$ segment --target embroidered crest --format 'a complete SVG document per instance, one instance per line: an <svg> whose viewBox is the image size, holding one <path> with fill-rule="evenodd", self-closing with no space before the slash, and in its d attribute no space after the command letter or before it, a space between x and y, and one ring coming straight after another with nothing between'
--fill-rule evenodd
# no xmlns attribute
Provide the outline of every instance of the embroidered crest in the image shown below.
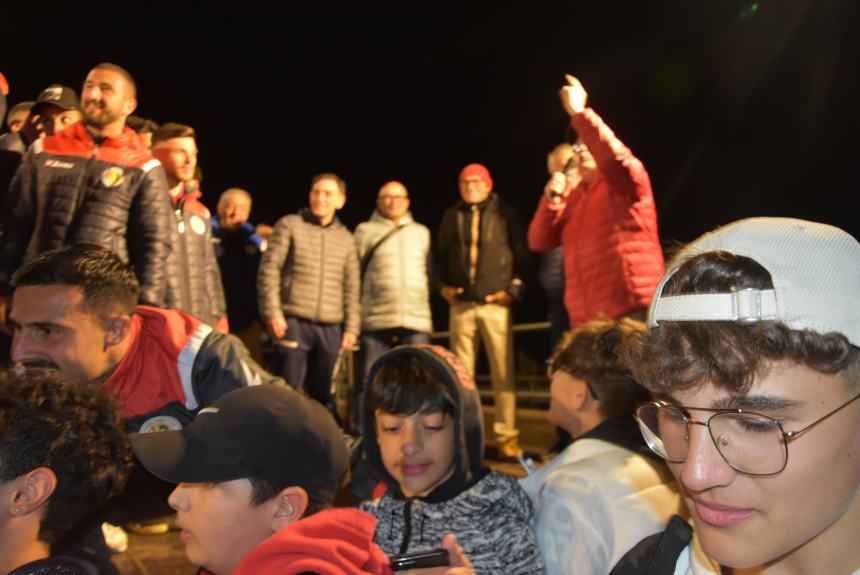
<svg viewBox="0 0 860 575"><path fill-rule="evenodd" d="M141 426L140 433L158 432L165 431L177 431L182 429L181 423L175 418L171 416L161 415L146 420Z"/></svg>
<svg viewBox="0 0 860 575"><path fill-rule="evenodd" d="M195 233L199 235L203 235L206 230L206 226L204 221L200 217L195 214L192 214L189 220L189 224L191 228Z"/></svg>
<svg viewBox="0 0 860 575"><path fill-rule="evenodd" d="M112 166L104 171L101 176L101 181L104 186L108 188L113 188L121 185L124 181L124 172L122 168L116 166Z"/></svg>

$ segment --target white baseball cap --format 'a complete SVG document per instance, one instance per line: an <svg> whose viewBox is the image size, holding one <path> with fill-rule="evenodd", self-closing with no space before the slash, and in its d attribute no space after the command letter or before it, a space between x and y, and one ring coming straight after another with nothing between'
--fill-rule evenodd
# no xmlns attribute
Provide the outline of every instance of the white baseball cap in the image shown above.
<svg viewBox="0 0 860 575"><path fill-rule="evenodd" d="M855 346L860 346L860 243L845 231L829 225L797 219L763 217L740 220L705 234L687 246L673 261L656 289L649 309L648 326L653 329L663 321L732 321L744 325L764 320L781 321L794 330L813 330L819 333L840 332ZM774 289L743 289L727 293L690 294L661 296L664 286L684 262L695 256L711 251L722 251L753 259L770 273Z"/></svg>

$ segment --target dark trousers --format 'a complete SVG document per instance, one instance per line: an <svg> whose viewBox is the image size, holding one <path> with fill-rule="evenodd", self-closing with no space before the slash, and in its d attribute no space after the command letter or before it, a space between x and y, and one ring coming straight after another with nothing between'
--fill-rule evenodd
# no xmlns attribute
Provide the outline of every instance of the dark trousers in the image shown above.
<svg viewBox="0 0 860 575"><path fill-rule="evenodd" d="M350 411L350 417L354 426L361 426L361 420L364 409L364 389L367 384L372 366L381 356L389 350L399 345L418 344L430 344L429 334L404 328L392 328L388 329L363 332L361 336L361 344L359 354L361 370L361 375L355 383L355 387L352 391L352 405Z"/></svg>
<svg viewBox="0 0 860 575"><path fill-rule="evenodd" d="M287 331L283 339L276 342L272 360L271 371L284 377L291 386L303 390L311 397L329 408L332 404L331 388L333 374L340 350L342 335L342 326L338 324L319 323L293 317L287 317Z"/></svg>
<svg viewBox="0 0 860 575"><path fill-rule="evenodd" d="M382 330L363 332L361 338L360 358L361 364L361 384L366 384L372 366L385 352L399 345L416 344L425 344L430 343L429 334L402 328L391 328Z"/></svg>

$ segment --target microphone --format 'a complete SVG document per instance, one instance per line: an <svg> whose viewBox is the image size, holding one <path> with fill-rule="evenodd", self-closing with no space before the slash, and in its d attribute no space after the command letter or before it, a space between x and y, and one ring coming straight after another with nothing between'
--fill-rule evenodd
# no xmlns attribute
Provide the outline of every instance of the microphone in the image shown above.
<svg viewBox="0 0 860 575"><path fill-rule="evenodd" d="M573 143L572 147L573 153L561 171L567 176L574 170L580 166L583 158L579 152L579 146ZM556 192L551 192L551 200L555 203L561 202L562 193Z"/></svg>
<svg viewBox="0 0 860 575"><path fill-rule="evenodd" d="M580 166L582 161L582 157L577 145L575 143L572 147L573 151L572 155L565 165L562 171L565 175L569 175L572 171Z"/></svg>

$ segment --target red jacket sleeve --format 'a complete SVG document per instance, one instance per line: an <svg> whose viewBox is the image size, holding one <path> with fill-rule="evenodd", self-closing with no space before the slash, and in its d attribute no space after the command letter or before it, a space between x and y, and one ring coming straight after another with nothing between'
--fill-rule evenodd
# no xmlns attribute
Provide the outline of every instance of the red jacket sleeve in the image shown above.
<svg viewBox="0 0 860 575"><path fill-rule="evenodd" d="M592 108L586 108L583 112L571 116L571 125L594 157L601 175L606 179L612 191L630 196L634 201L643 195L651 193L650 181L643 165L617 137Z"/></svg>

